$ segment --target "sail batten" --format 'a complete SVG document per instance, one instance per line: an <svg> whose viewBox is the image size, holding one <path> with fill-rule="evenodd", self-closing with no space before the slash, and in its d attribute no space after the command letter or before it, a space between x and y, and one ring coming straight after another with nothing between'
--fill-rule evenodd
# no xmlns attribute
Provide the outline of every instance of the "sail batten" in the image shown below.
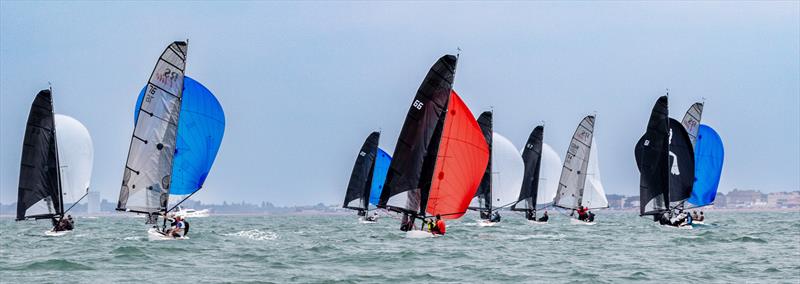
<svg viewBox="0 0 800 284"><path fill-rule="evenodd" d="M139 108L124 172L117 210L122 210L147 213L158 213L166 211L172 178L172 173L177 143L178 127L184 83L184 74L187 46L186 42L174 42L166 48L159 58L149 79L146 93Z"/></svg>

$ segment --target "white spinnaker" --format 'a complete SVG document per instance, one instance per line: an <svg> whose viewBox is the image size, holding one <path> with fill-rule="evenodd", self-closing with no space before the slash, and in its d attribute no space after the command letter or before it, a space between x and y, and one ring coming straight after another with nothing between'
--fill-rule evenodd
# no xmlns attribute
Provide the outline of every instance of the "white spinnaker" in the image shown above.
<svg viewBox="0 0 800 284"><path fill-rule="evenodd" d="M520 154L512 142L500 134L493 132L492 143L492 206L496 208L516 202L519 195L519 190L522 186L524 171L524 163Z"/></svg>
<svg viewBox="0 0 800 284"><path fill-rule="evenodd" d="M55 120L58 149L58 153L63 202L66 210L70 204L75 203L87 193L89 188L93 164L93 145L91 137L86 127L77 120L71 117L59 114L55 114Z"/></svg>
<svg viewBox="0 0 800 284"><path fill-rule="evenodd" d="M540 176L537 199L536 203L539 205L544 204L552 203L557 191L561 170L562 162L558 154L550 145L543 143L542 146L542 154L540 168Z"/></svg>
<svg viewBox="0 0 800 284"><path fill-rule="evenodd" d="M591 209L598 208L606 208L609 206L601 180L599 166L597 144L593 138L591 147L583 196L582 205Z"/></svg>

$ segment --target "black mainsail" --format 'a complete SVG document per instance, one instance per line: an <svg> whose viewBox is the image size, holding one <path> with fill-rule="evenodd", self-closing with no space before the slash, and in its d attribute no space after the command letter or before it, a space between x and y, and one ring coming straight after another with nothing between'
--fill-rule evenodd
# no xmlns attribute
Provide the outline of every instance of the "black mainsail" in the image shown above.
<svg viewBox="0 0 800 284"><path fill-rule="evenodd" d="M60 173L52 95L50 90L42 90L36 96L32 104L29 114L23 143L18 190L17 213L16 220L33 219L50 219L62 217L64 212L61 192Z"/></svg>
<svg viewBox="0 0 800 284"><path fill-rule="evenodd" d="M378 206L394 211L408 213L414 215L424 215L427 200L438 151L445 114L454 80L457 57L452 55L444 55L430 69L418 90L409 110L396 145Z"/></svg>
<svg viewBox="0 0 800 284"><path fill-rule="evenodd" d="M138 116L131 140L118 201L117 210L150 214L150 220L154 221L153 216L166 214L171 181L171 177L176 146L177 131L182 100L185 64L188 46L186 42L176 41L168 46L161 55L148 81L146 95L138 111Z"/></svg>
<svg viewBox="0 0 800 284"><path fill-rule="evenodd" d="M493 114L490 110L482 113L477 120L483 135L489 147L489 161L482 179L474 198L477 199L478 207L471 207L468 209L480 211L480 219L490 219L492 210L492 165L491 161L492 145L492 132Z"/></svg>
<svg viewBox="0 0 800 284"><path fill-rule="evenodd" d="M671 207L682 206L684 201L690 197L694 181L694 154L691 137L679 121L671 118L669 120L670 131L668 139L669 141L669 160L670 164L669 195L668 194Z"/></svg>
<svg viewBox="0 0 800 284"><path fill-rule="evenodd" d="M659 215L664 212L669 210L669 161L668 157L669 149L669 131L668 100L667 96L661 96L656 102L651 113L645 134L640 139L636 145L635 150L635 155L638 168L640 172L640 215Z"/></svg>
<svg viewBox="0 0 800 284"><path fill-rule="evenodd" d="M537 126L531 133L523 150L522 157L525 167L523 181L518 200L511 208L511 210L518 211L522 211L535 212L538 193L542 153L543 135L543 130L544 126Z"/></svg>
<svg viewBox="0 0 800 284"><path fill-rule="evenodd" d="M364 215L368 207L373 174L379 142L380 132L372 132L367 138L360 149L353 168L343 204L343 208L358 210L360 215Z"/></svg>

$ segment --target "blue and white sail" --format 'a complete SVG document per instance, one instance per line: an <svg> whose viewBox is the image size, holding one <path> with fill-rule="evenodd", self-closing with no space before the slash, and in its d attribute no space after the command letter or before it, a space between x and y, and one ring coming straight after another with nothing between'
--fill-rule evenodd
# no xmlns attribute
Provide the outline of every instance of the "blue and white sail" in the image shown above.
<svg viewBox="0 0 800 284"><path fill-rule="evenodd" d="M188 76L184 76L182 102L177 132L177 143L174 156L171 181L169 193L173 195L185 195L194 193L202 187L210 171L221 144L225 127L225 115L220 103L214 95L204 86ZM136 110L139 109L145 94L146 87L140 93L136 105ZM138 119L139 112L134 112L134 122Z"/></svg>
<svg viewBox="0 0 800 284"><path fill-rule="evenodd" d="M375 162L372 175L372 182L370 192L369 203L373 205L377 206L382 192L388 170L392 159L390 155L382 149L378 148Z"/></svg>
<svg viewBox="0 0 800 284"><path fill-rule="evenodd" d="M702 123L698 128L698 132L695 148L695 179L692 192L688 202L692 205L689 207L699 207L712 204L716 195L721 175L724 158L724 148L720 137L714 129Z"/></svg>

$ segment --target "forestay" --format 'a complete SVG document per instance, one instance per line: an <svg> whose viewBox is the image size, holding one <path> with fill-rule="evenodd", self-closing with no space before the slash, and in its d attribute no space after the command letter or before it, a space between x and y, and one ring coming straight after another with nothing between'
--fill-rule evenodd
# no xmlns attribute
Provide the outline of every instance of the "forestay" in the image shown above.
<svg viewBox="0 0 800 284"><path fill-rule="evenodd" d="M124 172L117 209L143 213L154 213L166 211L171 182L179 118L181 110L181 97L183 93L184 74L187 46L186 42L174 42L167 47L160 57L148 82L145 96L139 109Z"/></svg>

